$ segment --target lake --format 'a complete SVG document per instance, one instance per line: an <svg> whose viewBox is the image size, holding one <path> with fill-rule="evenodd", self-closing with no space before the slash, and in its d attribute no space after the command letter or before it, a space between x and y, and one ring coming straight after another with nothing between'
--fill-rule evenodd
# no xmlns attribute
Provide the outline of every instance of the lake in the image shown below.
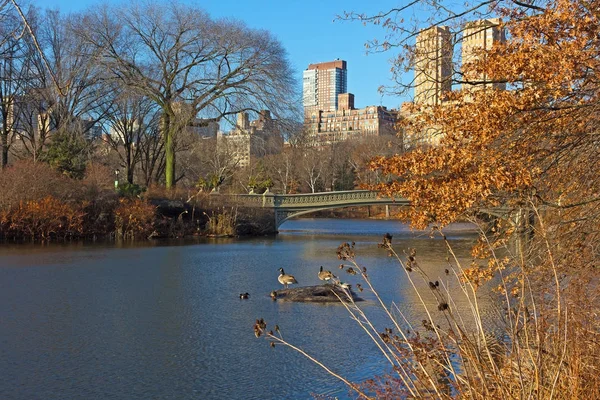
<svg viewBox="0 0 600 400"><path fill-rule="evenodd" d="M316 394L348 399L348 392L344 385L289 348L270 348L267 341L255 338L252 328L255 319L264 318L271 327L277 322L285 338L309 352L329 367L353 381L360 381L390 369L374 345L341 304L291 303L271 300L269 292L281 288L277 280L279 266L295 276L300 285L318 285L317 273L321 264L351 284L360 280L339 270L336 249L344 241L355 241L358 263L367 267L373 283L387 304L396 303L409 320L420 321L421 307L399 263L377 247L384 233L391 232L397 252L415 247L421 267L431 276L448 284L451 292L457 288L445 274L447 252L443 240L410 230L396 221L326 219L302 219L285 222L278 236L259 238L182 240L134 244L93 243L0 246L0 399L306 399ZM458 224L447 233L460 258L469 263L469 250L475 237L467 225ZM367 300L360 304L382 328L388 326L371 293L358 293ZM435 299L427 295L424 300L436 311ZM249 300L240 300L239 293L250 293ZM468 309L458 298L456 307Z"/></svg>

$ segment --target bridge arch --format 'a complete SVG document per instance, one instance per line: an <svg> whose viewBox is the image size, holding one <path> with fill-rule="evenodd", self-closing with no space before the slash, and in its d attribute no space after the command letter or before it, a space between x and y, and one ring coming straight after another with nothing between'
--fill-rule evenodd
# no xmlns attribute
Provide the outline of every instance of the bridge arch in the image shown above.
<svg viewBox="0 0 600 400"><path fill-rule="evenodd" d="M289 220L303 215L329 210L360 206L377 205L396 205L403 206L408 204L401 204L393 202L388 203L390 204L378 203L371 204L349 205L338 205L326 207L318 208L314 208L303 210L275 210L276 227L277 231L281 225L285 222Z"/></svg>
<svg viewBox="0 0 600 400"><path fill-rule="evenodd" d="M283 222L295 217L323 210L343 208L354 206L381 205L409 205L408 200L400 198L394 199L386 197L382 197L376 192L365 190L355 190L351 191L326 192L303 194L276 194L266 193L261 195L253 194L236 196L245 204L259 207L272 208L275 214L275 228L278 229Z"/></svg>
<svg viewBox="0 0 600 400"><path fill-rule="evenodd" d="M235 195L236 199L246 206L268 208L273 209L275 216L275 229L278 230L282 223L292 218L311 213L324 210L342 208L353 206L384 205L410 205L409 200L402 198L391 198L382 196L376 192L365 190L354 190L350 191L326 192L301 194L273 194L268 192L261 194ZM519 229L530 221L530 211L523 209L511 209L503 207L496 207L487 209L480 209L479 213L502 219L508 219L513 225Z"/></svg>

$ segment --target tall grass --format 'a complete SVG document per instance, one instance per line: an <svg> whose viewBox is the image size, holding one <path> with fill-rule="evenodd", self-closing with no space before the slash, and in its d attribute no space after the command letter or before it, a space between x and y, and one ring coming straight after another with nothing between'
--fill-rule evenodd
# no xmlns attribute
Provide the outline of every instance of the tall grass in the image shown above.
<svg viewBox="0 0 600 400"><path fill-rule="evenodd" d="M379 246L396 259L416 297L425 318L419 323L410 320L396 304L386 305L372 283L367 268L358 261L353 244L343 243L337 252L347 273L359 276L362 282L356 285L357 289L371 292L386 317L386 323L375 324L373 319L353 298L348 290L340 300L353 320L375 344L383 359L389 364L388 373L362 382L351 382L284 338L279 327L271 330L262 319L253 328L257 337L264 336L273 345L283 345L300 353L346 384L356 398L375 399L423 398L458 399L600 399L600 335L597 303L598 297L598 280L567 278L559 273L560 267L554 264L556 247L545 237L543 216L538 214L536 242L544 246L526 253L510 248L508 239L497 231L487 234L483 229L474 253L478 258L469 266L462 265L442 230L434 230L434 234L441 235L450 254L447 266L435 276L430 276L419 266L419 255L411 249L400 255L392 244L391 236L385 235ZM481 285L493 279L503 318L501 331L494 331L484 321L478 294ZM467 301L466 311L459 311L456 302L458 295L448 289L453 281ZM438 303L432 307L424 300L432 295ZM543 271L536 267L544 263Z"/></svg>
<svg viewBox="0 0 600 400"><path fill-rule="evenodd" d="M230 209L224 207L215 211L214 211L209 215L205 213L208 219L205 228L206 234L210 236L235 236L236 232L237 218L237 208L233 207Z"/></svg>

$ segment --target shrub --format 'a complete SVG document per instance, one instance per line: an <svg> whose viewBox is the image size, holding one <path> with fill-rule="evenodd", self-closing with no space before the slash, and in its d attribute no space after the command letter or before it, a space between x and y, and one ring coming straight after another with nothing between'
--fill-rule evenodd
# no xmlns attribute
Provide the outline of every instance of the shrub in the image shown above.
<svg viewBox="0 0 600 400"><path fill-rule="evenodd" d="M80 182L72 180L51 168L46 164L38 162L38 163L28 160L20 160L9 166L0 172L0 209L7 209L19 205L19 203L34 200L39 200L45 197L50 196L58 200L67 201L75 198L79 198L83 188Z"/></svg>
<svg viewBox="0 0 600 400"><path fill-rule="evenodd" d="M51 196L42 199L22 202L17 206L0 211L0 236L15 239L25 239L46 241L55 238L65 239L78 237L83 234L83 223L85 215L84 209L88 203L65 203Z"/></svg>
<svg viewBox="0 0 600 400"><path fill-rule="evenodd" d="M156 207L141 199L130 199L124 198L120 199L118 207L114 210L115 220L115 232L118 237L130 239L141 238L145 238L151 235L154 230L154 224Z"/></svg>
<svg viewBox="0 0 600 400"><path fill-rule="evenodd" d="M237 209L233 208L229 212L225 208L212 212L211 216L207 215L208 219L205 229L206 234L212 236L234 236L236 232Z"/></svg>
<svg viewBox="0 0 600 400"><path fill-rule="evenodd" d="M128 182L125 182L118 185L117 191L120 196L129 198L140 197L142 193L146 192L146 189L137 184L132 184Z"/></svg>

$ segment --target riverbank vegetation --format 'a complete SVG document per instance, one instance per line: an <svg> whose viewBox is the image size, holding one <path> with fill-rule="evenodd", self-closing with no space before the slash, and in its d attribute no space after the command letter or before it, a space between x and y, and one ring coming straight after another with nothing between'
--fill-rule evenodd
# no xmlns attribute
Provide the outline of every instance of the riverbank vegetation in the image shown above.
<svg viewBox="0 0 600 400"><path fill-rule="evenodd" d="M21 160L5 168L0 175L0 234L0 240L17 241L60 241L80 239L97 239L108 238L136 240L163 237L180 237L192 235L248 235L273 233L273 215L260 210L250 210L234 205L224 207L223 198L214 199L207 193L190 192L186 190L167 190L151 187L146 190L130 185L119 185L115 189L111 170L102 165L87 164L85 175L80 179L66 175L44 163Z"/></svg>
<svg viewBox="0 0 600 400"><path fill-rule="evenodd" d="M284 48L269 32L253 29L236 20L214 19L196 7L179 3L135 2L126 5L96 7L68 15L12 1L0 4L0 139L2 238L14 240L60 240L114 235L120 237L173 236L202 233L204 225L217 209L208 201L210 192L227 193L297 193L356 189L360 183L378 183L382 174L367 167L368 160L377 155L392 155L402 150L402 139L391 135L354 142L339 143L317 149L299 122L301 113L295 82ZM268 110L276 127L288 144L280 154L266 154L241 167L235 149L217 143L217 127L235 126L238 112L257 113ZM123 198L139 198L157 207L155 219L150 226L114 213ZM235 226L227 231L273 233L272 223L257 225L267 220L253 210L239 211ZM36 227L39 217L24 217L34 209L46 209L47 221ZM75 215L85 214L81 221L68 222L67 209ZM54 215L63 206L63 215ZM34 182L27 188L29 175Z"/></svg>
<svg viewBox="0 0 600 400"><path fill-rule="evenodd" d="M343 380L357 397L364 398L575 399L600 397L600 286L600 211L600 180L596 169L600 162L599 120L600 100L600 3L577 0L547 0L532 2L499 1L470 4L466 10L449 10L435 3L416 2L430 12L431 19L410 22L404 19L415 3L374 16L349 13L344 18L381 25L389 31L385 41L369 43L374 50L398 50L393 67L399 84L391 90L411 90L416 82L404 80L403 74L421 54L413 42L420 29L439 24L454 28L455 55L459 54L466 21L499 16L507 33L507 41L478 51L478 56L453 69L452 81L463 90L445 93L446 101L436 104L408 104L411 115L401 126L405 135L416 137L422 132L437 132L438 146L419 145L406 154L375 158L370 165L389 179L370 187L388 195L408 198L412 203L403 216L417 228L433 227L432 234L445 239L443 227L461 217L478 221L478 216L501 208L505 215L475 243L471 265L460 265L448 241L448 260L441 260L438 274L430 277L419 268L419 255L406 248L398 253L387 236L380 245L398 260L419 299L417 303L426 315L421 324L406 319L395 305L379 304L389 317L388 325L374 327L365 311L353 304L347 308L351 316L370 336L389 365L389 374L361 383L350 382L283 338L280 327L270 330L262 320L257 323L254 333L266 336L272 344L290 346ZM499 332L485 323L478 312L478 293L484 285L497 292ZM344 243L337 251L347 270L362 277L362 286L379 301L378 293L370 284L367 267L358 262L352 246ZM453 303L457 295L446 288L449 280L455 281L469 301L471 312L461 316ZM475 90L483 75L490 82L508 85L504 91L500 87ZM435 298L433 307L425 300Z"/></svg>

